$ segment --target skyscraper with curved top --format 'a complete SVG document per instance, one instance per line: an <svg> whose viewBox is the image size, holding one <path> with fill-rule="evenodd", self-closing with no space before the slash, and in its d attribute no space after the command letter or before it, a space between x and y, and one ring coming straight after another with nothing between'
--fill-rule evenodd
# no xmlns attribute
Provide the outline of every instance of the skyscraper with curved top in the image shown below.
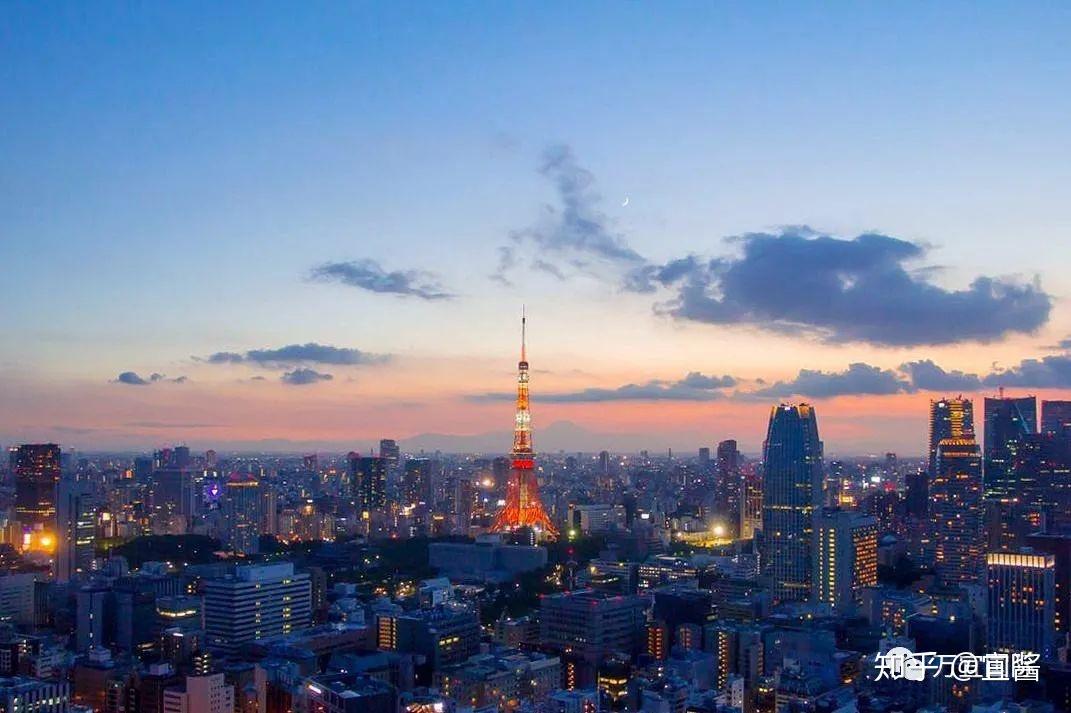
<svg viewBox="0 0 1071 713"><path fill-rule="evenodd" d="M813 534L815 510L822 504L823 470L822 444L819 438L815 411L809 404L795 405L782 404L772 408L763 453L764 466L761 564L762 574L770 583L775 601L805 600L810 596L813 576Z"/></svg>

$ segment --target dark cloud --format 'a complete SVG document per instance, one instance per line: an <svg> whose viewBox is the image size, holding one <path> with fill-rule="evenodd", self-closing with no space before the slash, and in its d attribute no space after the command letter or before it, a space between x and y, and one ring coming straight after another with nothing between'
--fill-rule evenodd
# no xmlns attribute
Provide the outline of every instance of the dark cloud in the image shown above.
<svg viewBox="0 0 1071 713"><path fill-rule="evenodd" d="M142 386L150 384L150 380L142 378L136 373L132 371L128 371L124 372L121 372L114 381L114 383Z"/></svg>
<svg viewBox="0 0 1071 713"><path fill-rule="evenodd" d="M164 375L159 373L151 373L148 378L144 378L132 371L126 371L120 373L112 382L127 385L144 386L159 382L164 382L180 384L188 382L187 376L181 376L173 378L168 378Z"/></svg>
<svg viewBox="0 0 1071 713"><path fill-rule="evenodd" d="M303 362L337 365L354 365L383 362L384 356L372 354L353 348L344 348L310 342L303 344L293 344L275 349L259 349L246 352L246 359L261 364L273 364Z"/></svg>
<svg viewBox="0 0 1071 713"><path fill-rule="evenodd" d="M234 363L238 363L243 361L245 357L241 354L233 352L217 352L204 359L206 362L215 364Z"/></svg>
<svg viewBox="0 0 1071 713"><path fill-rule="evenodd" d="M690 372L676 385L693 388L702 389L713 389L726 388L734 386L738 383L736 378L728 375L720 376L713 376L705 375L699 372Z"/></svg>
<svg viewBox="0 0 1071 713"><path fill-rule="evenodd" d="M909 376L913 385L920 390L949 392L956 391L975 391L982 387L982 382L978 374L968 373L957 370L948 371L928 359L905 363L899 369Z"/></svg>
<svg viewBox="0 0 1071 713"><path fill-rule="evenodd" d="M910 376L912 382L918 389L937 391L979 391L985 388L1007 387L1071 389L1071 354L1060 354L1037 358L1022 359L1017 365L1002 369L996 368L984 375L953 370L947 371L930 360L911 362L901 365L901 370Z"/></svg>
<svg viewBox="0 0 1071 713"><path fill-rule="evenodd" d="M244 353L228 352L218 352L198 360L213 364L253 363L260 366L273 367L281 367L301 363L313 363L335 365L356 365L381 363L389 359L388 355L375 354L352 348L346 348L309 342L304 344L294 344L272 349L253 349Z"/></svg>
<svg viewBox="0 0 1071 713"><path fill-rule="evenodd" d="M703 268L703 263L694 254L685 257L670 261L663 265L656 265L648 264L632 269L625 277L624 284L625 290L643 293L655 292L659 286L667 286L677 282L687 277L694 272Z"/></svg>
<svg viewBox="0 0 1071 713"><path fill-rule="evenodd" d="M437 276L429 272L418 270L402 270L386 271L375 260L363 259L362 260L324 263L313 268L309 276L312 281L335 282L373 292L431 300L452 299L455 295L447 291L441 284Z"/></svg>
<svg viewBox="0 0 1071 713"><path fill-rule="evenodd" d="M1071 388L1071 354L1047 356L1039 359L1034 358L1024 359L1017 365L1007 369L994 370L984 378L984 384L993 387L1005 386L1012 387L1043 388Z"/></svg>
<svg viewBox="0 0 1071 713"><path fill-rule="evenodd" d="M334 378L332 374L318 372L312 369L302 367L285 373L279 378L283 383L291 385L307 385L331 380Z"/></svg>
<svg viewBox="0 0 1071 713"><path fill-rule="evenodd" d="M731 376L708 376L698 372L691 372L679 381L653 380L640 384L628 384L615 388L591 388L570 392L544 393L534 395L534 400L545 403L588 403L618 401L711 401L721 399L726 396L718 390L737 385L737 380ZM505 393L489 393L472 397L472 400L484 401L512 400L516 395Z"/></svg>
<svg viewBox="0 0 1071 713"><path fill-rule="evenodd" d="M1071 353L1037 358L1022 359L1017 365L1004 369L995 369L984 375L944 368L928 358L904 363L894 370L859 362L852 363L843 371L800 370L794 379L772 383L759 377L744 382L746 390L737 389L729 394L723 390L741 386L741 380L731 376L711 376L692 371L678 381L658 380L628 384L615 388L590 388L566 392L536 393L533 400L546 403L589 403L619 401L709 401L729 398L744 401L762 400L795 396L819 399L850 395L891 395L921 391L970 393L1000 387L1071 389ZM512 401L516 395L507 391L470 396L471 401Z"/></svg>
<svg viewBox="0 0 1071 713"><path fill-rule="evenodd" d="M1046 347L1047 349L1055 351L1071 351L1071 337L1060 340L1055 344Z"/></svg>
<svg viewBox="0 0 1071 713"><path fill-rule="evenodd" d="M905 265L926 255L922 245L872 232L844 240L795 227L776 234L756 233L733 239L743 248L741 257L703 260L690 256L658 266L643 265L630 272L624 287L646 293L660 286L676 289L676 297L658 309L682 320L721 324L749 324L790 334L813 334L832 342L866 342L888 346L906 346L994 340L1015 332L1031 332L1047 322L1053 301L1040 285L984 276L976 278L966 290L947 290L929 281L933 270L908 270Z"/></svg>
<svg viewBox="0 0 1071 713"><path fill-rule="evenodd" d="M532 268L546 272L562 279L567 276L566 267L590 273L596 269L595 263L620 265L629 268L643 264L645 259L629 246L623 234L614 228L612 219L600 209L602 198L595 189L595 179L592 173L578 163L570 146L556 145L545 149L538 173L553 184L558 199L556 205L544 205L540 216L533 226L510 233L512 244L500 248L498 268L492 279L509 284L503 274L523 262L522 251L538 253L539 257L532 257L528 263Z"/></svg>
<svg viewBox="0 0 1071 713"><path fill-rule="evenodd" d="M846 395L885 395L914 391L913 385L894 371L862 363L851 363L846 371L838 372L825 372L817 370L801 369L795 379L785 382L780 382L756 391L749 392L749 396L765 397L802 396L817 398L825 398Z"/></svg>

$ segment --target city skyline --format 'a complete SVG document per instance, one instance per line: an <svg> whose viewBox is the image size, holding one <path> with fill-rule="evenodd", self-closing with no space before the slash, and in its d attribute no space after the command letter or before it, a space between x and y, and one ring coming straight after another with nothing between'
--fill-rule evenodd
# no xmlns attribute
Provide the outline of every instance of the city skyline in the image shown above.
<svg viewBox="0 0 1071 713"><path fill-rule="evenodd" d="M0 2L0 452L0 712L90 713L1058 713L1071 704L1071 213L1071 4L895 3L494 2L281 4L272 1L58 4Z"/></svg>
<svg viewBox="0 0 1071 713"><path fill-rule="evenodd" d="M0 443L53 441L80 449L145 449L171 442L239 450L347 450L391 435L415 450L498 451L510 415L511 326L521 303L528 304L535 355L533 418L547 450L689 450L730 437L757 454L771 403L805 401L819 405L828 453L925 452L927 402L940 396L1036 393L1041 399L1071 396L1066 225L1060 186L1066 185L1069 65L1059 43L1066 7L1022 13L996 8L843 8L837 30L812 8L777 15L764 8L621 9L612 16L554 5L540 11L473 6L479 29L433 13L417 18L383 7L326 10L293 23L276 9L230 15L206 7L115 9L91 17L27 7L0 9L13 32L3 51L10 130L1 139L5 204L0 251L4 339L0 351ZM643 21L642 62L619 52ZM571 76L566 89L546 77Z"/></svg>

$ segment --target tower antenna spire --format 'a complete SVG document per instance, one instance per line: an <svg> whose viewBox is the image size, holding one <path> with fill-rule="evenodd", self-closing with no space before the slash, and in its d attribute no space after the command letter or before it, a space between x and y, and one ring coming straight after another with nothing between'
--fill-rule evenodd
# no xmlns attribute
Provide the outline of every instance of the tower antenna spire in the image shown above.
<svg viewBox="0 0 1071 713"><path fill-rule="evenodd" d="M535 466L535 455L532 444L531 417L529 406L529 366L526 356L526 309L522 304L522 330L521 359L518 365L517 392L513 447L510 453L511 467L504 507L496 514L490 529L496 532L512 531L522 527L532 528L544 538L557 538L558 531L543 506L539 496L538 478Z"/></svg>

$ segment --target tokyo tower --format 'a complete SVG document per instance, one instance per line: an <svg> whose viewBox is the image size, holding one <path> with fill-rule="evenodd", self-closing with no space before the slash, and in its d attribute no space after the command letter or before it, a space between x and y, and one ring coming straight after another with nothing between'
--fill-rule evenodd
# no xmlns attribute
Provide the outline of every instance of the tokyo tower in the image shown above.
<svg viewBox="0 0 1071 713"><path fill-rule="evenodd" d="M507 488L506 504L496 516L491 527L492 531L501 532L528 526L546 537L555 538L558 534L557 530L547 514L539 498L537 477L534 467L534 453L532 449L531 418L529 407L529 367L526 357L526 318L522 310L522 330L521 355L518 367L518 381L513 449L511 453L511 470Z"/></svg>

